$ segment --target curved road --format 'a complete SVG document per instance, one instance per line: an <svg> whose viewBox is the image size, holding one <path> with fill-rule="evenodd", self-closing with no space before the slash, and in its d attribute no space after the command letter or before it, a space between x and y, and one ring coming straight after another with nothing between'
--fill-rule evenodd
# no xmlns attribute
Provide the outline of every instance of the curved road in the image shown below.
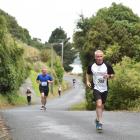
<svg viewBox="0 0 140 140"><path fill-rule="evenodd" d="M12 109L6 110L0 110L7 123L10 128L10 130L13 140L140 140L140 113L122 112L104 112L104 122L105 122L103 127L104 129L103 133L97 133L95 127L94 121L95 117L95 111L67 111L70 106L75 103L83 99L84 95L84 88L80 79L78 79L77 83L75 88L70 89L65 95L60 98L58 98L48 101L47 106L47 111L39 111L40 105L36 105L24 107L20 107ZM72 76L67 76L64 80L72 81Z"/></svg>

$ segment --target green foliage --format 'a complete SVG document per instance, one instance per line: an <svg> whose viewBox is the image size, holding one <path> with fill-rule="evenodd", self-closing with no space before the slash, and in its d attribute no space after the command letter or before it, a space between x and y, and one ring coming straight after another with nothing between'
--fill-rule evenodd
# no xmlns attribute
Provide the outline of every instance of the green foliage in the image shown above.
<svg viewBox="0 0 140 140"><path fill-rule="evenodd" d="M19 46L18 45L8 33L5 33L0 40L1 40L0 47L0 61L1 59L0 66L0 92L2 93L6 93L17 90L20 85L25 77L27 77L28 73L28 67L26 67L25 63L22 56L23 54L23 49Z"/></svg>
<svg viewBox="0 0 140 140"><path fill-rule="evenodd" d="M84 57L88 55L89 57L93 57L93 53L96 49L100 49L104 50L109 49L113 46L117 44L119 48L117 52L117 58L114 58L110 60L112 63L116 63L120 61L123 56L128 56L137 60L140 60L140 45L139 47L140 41L140 19L137 15L133 14L132 10L126 7L121 4L116 5L118 4L113 3L111 7L108 8L104 8L98 11L96 16L92 16L92 17L88 19L81 16L81 18L77 24L79 30L74 34L74 39L75 47L79 49L83 54L84 52ZM91 62L89 61L88 60L87 65Z"/></svg>
<svg viewBox="0 0 140 140"><path fill-rule="evenodd" d="M51 43L58 43L63 42L61 41L67 38L66 32L65 34L64 30L60 27L58 28L56 28L52 33L50 37L48 42Z"/></svg>
<svg viewBox="0 0 140 140"><path fill-rule="evenodd" d="M68 39L67 36L63 29L60 27L61 28L56 28L52 33L49 39L49 43L52 43L54 49L59 56L62 57L62 48L62 44L59 44L63 42L64 46L63 44L64 49L63 50L64 50L63 61L64 59L63 64L65 71L69 71L72 70L72 67L68 66L73 63L73 62L76 57L76 52L74 48L73 50L73 44L72 44L69 42L68 41L69 37Z"/></svg>
<svg viewBox="0 0 140 140"><path fill-rule="evenodd" d="M107 104L107 108L110 109L128 109L134 107L135 107L135 103L140 97L140 79L139 72L140 68L140 64L138 61L137 63L133 60L127 57L124 57L121 62L115 65L114 67L116 74L115 72L115 76L113 80L110 80L110 85L109 96Z"/></svg>
<svg viewBox="0 0 140 140"><path fill-rule="evenodd" d="M95 104L93 94L93 90L89 89L86 89L86 100L87 102L86 107L88 110L92 110L95 109Z"/></svg>
<svg viewBox="0 0 140 140"><path fill-rule="evenodd" d="M25 97L21 96L17 93L11 93L13 94L8 94L6 97L8 101L8 103L10 103L12 105L23 105L27 102Z"/></svg>
<svg viewBox="0 0 140 140"><path fill-rule="evenodd" d="M105 59L109 61L110 60L112 60L112 63L117 63L118 60L121 56L120 49L121 47L117 44L115 44L109 47L105 50Z"/></svg>
<svg viewBox="0 0 140 140"><path fill-rule="evenodd" d="M25 97L21 96L17 93L11 93L13 94L3 95L0 94L0 109L3 108L13 105L25 105L26 103L27 102Z"/></svg>
<svg viewBox="0 0 140 140"><path fill-rule="evenodd" d="M64 60L63 65L66 72L67 70L67 72L72 70L72 67L68 65L71 64L72 64L74 60L76 57L76 53L77 51L73 48L73 44L69 43L68 43L64 45L64 53L63 58Z"/></svg>
<svg viewBox="0 0 140 140"><path fill-rule="evenodd" d="M30 43L30 45L39 49L41 49L45 47L45 45L41 43L41 39L37 38L33 38Z"/></svg>
<svg viewBox="0 0 140 140"><path fill-rule="evenodd" d="M84 101L81 102L73 105L71 105L73 106L69 109L73 111L74 110L79 110L77 111L81 110L80 111L86 110L86 105L88 104Z"/></svg>
<svg viewBox="0 0 140 140"><path fill-rule="evenodd" d="M57 77L59 81L59 83L62 83L63 80L64 70L61 64L61 62L58 56L54 64L54 69Z"/></svg>
<svg viewBox="0 0 140 140"><path fill-rule="evenodd" d="M36 83L36 79L38 74L36 71L32 70L30 72L30 79L31 79L34 90L37 96L40 96L40 93L38 87L39 87L37 81Z"/></svg>
<svg viewBox="0 0 140 140"><path fill-rule="evenodd" d="M51 50L49 49L42 49L40 55L42 62L46 62L50 60L51 59L51 55L49 54L51 54Z"/></svg>

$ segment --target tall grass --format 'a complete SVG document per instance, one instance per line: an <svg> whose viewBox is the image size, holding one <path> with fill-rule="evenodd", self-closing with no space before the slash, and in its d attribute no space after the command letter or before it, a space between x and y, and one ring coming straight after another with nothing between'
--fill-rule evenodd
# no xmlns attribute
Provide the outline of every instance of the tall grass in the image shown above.
<svg viewBox="0 0 140 140"><path fill-rule="evenodd" d="M87 110L86 105L87 107L87 105L86 101L82 101L82 102L75 104L71 106L70 110L76 111L79 110L77 111L82 110Z"/></svg>
<svg viewBox="0 0 140 140"><path fill-rule="evenodd" d="M39 87L37 82L36 81L36 80L38 73L32 70L31 69L30 78L32 82L32 85L37 96L40 96L39 90L38 86Z"/></svg>
<svg viewBox="0 0 140 140"><path fill-rule="evenodd" d="M19 106L20 105L25 105L26 103L27 102L25 97L21 96L17 93L13 93L15 94L4 95L0 95L0 108L3 108L15 105Z"/></svg>

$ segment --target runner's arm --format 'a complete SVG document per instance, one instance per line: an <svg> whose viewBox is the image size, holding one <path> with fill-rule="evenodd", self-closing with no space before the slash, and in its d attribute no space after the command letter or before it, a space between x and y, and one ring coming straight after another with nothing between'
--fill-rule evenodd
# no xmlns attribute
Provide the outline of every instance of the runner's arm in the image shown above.
<svg viewBox="0 0 140 140"><path fill-rule="evenodd" d="M39 74L36 79L36 81L39 85L41 83L39 79Z"/></svg>
<svg viewBox="0 0 140 140"><path fill-rule="evenodd" d="M49 74L49 78L48 83L53 83L53 79Z"/></svg>
<svg viewBox="0 0 140 140"><path fill-rule="evenodd" d="M112 66L110 64L106 67L108 67L108 77L106 78L110 79L114 78L115 73Z"/></svg>
<svg viewBox="0 0 140 140"><path fill-rule="evenodd" d="M49 83L53 83L53 80L48 80Z"/></svg>
<svg viewBox="0 0 140 140"><path fill-rule="evenodd" d="M87 72L86 74L86 83L88 87L91 87L90 76Z"/></svg>
<svg viewBox="0 0 140 140"><path fill-rule="evenodd" d="M92 72L91 69L92 65L89 65L87 69L86 76L86 83L88 87L91 87L91 81L90 83L91 79Z"/></svg>

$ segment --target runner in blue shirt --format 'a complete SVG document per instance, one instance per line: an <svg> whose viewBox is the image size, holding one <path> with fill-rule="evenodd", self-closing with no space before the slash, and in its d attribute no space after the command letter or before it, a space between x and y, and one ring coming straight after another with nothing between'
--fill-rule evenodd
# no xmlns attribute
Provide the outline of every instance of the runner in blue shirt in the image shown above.
<svg viewBox="0 0 140 140"><path fill-rule="evenodd" d="M46 107L45 106L47 101L47 97L49 92L49 83L53 83L53 80L51 76L47 73L47 69L46 68L42 68L42 73L37 76L37 79L36 79L39 84L39 89L41 96L41 104L42 102L41 110L46 110Z"/></svg>

